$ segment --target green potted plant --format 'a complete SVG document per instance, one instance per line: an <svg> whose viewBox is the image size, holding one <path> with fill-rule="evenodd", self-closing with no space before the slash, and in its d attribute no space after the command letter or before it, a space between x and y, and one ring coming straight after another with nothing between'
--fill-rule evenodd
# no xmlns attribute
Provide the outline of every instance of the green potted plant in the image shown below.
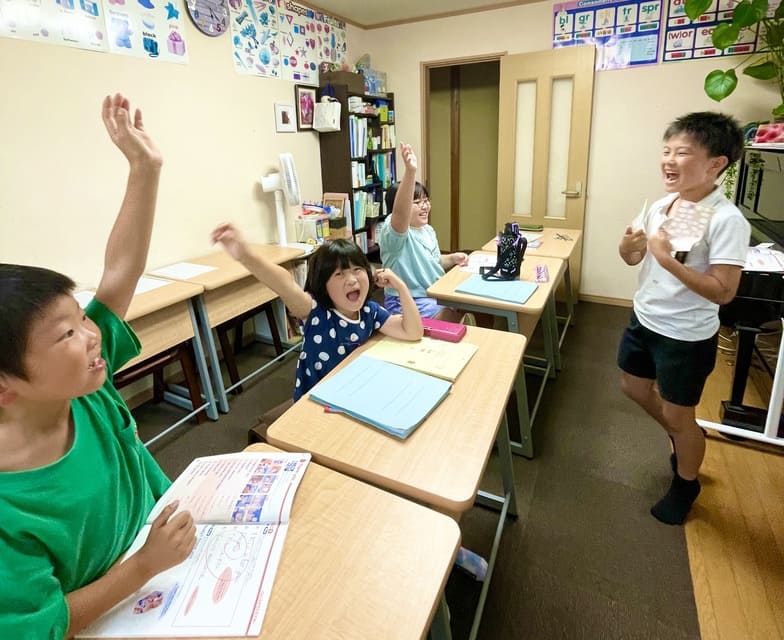
<svg viewBox="0 0 784 640"><path fill-rule="evenodd" d="M743 74L759 80L772 80L776 82L782 102L772 110L773 117L784 117L784 1L779 5L772 16L768 16L768 0L742 0L734 6L731 20L717 24L712 34L713 45L717 48L723 50L733 45L739 40L742 30L757 27L759 34L758 47L762 50L744 59L731 69L711 71L705 78L704 91L712 100L720 101L730 95L736 88L738 81L736 69L744 65ZM685 0L685 13L694 22L711 7L712 0Z"/></svg>

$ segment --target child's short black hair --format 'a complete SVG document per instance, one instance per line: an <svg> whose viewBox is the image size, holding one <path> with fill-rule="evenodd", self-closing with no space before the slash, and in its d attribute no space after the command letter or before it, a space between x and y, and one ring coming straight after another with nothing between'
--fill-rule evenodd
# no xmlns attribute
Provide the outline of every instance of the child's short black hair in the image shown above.
<svg viewBox="0 0 784 640"><path fill-rule="evenodd" d="M24 359L27 349L30 330L33 323L56 298L63 295L70 295L75 287L75 283L65 275L44 268L0 263L0 342L0 372L26 381L27 377L24 367Z"/></svg>
<svg viewBox="0 0 784 640"><path fill-rule="evenodd" d="M711 112L693 112L678 118L669 125L664 134L663 138L665 142L675 135L682 134L687 134L698 144L705 148L711 158L725 156L728 160L728 166L738 161L743 153L745 139L743 131L738 122L732 117L721 113ZM725 167L719 175L727 168Z"/></svg>
<svg viewBox="0 0 784 640"><path fill-rule="evenodd" d="M386 216L390 215L393 212L394 202L401 182L396 182L388 189L385 195L386 212ZM429 198L429 193L426 187L417 181L414 188L414 200L419 200L423 198Z"/></svg>
<svg viewBox="0 0 784 640"><path fill-rule="evenodd" d="M330 308L334 306L327 291L327 282L336 270L348 268L352 265L363 268L368 275L370 285L368 293L368 298L372 290L374 283L371 266L366 256L353 241L345 239L336 239L325 243L316 250L310 257L308 263L308 272L304 289L312 295L320 306L324 308Z"/></svg>

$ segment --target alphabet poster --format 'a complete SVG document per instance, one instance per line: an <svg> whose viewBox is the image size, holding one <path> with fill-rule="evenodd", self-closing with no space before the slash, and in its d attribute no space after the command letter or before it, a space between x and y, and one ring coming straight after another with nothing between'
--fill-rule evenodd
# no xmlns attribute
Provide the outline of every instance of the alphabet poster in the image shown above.
<svg viewBox="0 0 784 640"><path fill-rule="evenodd" d="M733 8L737 2L733 0L722 0L714 1L707 12L694 23L685 15L685 0L669 0L669 11L666 25L663 61L675 61L753 53L757 47L757 36L756 27L742 29L737 43L722 51L714 47L711 38L714 29L719 22L731 20ZM772 15L779 3L774 0L769 3L769 14Z"/></svg>
<svg viewBox="0 0 784 640"><path fill-rule="evenodd" d="M187 63L187 50L182 22L186 14L181 0L0 0L0 36L4 36L98 51Z"/></svg>
<svg viewBox="0 0 784 640"><path fill-rule="evenodd" d="M575 0L568 2L555 4L554 8L553 47L559 47L593 43L597 47L596 70L602 70L629 67L656 63L658 59L662 17L662 0Z"/></svg>

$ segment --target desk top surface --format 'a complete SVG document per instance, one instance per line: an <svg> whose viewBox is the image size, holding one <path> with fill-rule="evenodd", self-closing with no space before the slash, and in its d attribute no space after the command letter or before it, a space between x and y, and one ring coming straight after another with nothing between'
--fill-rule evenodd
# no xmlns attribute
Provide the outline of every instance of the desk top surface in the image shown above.
<svg viewBox="0 0 784 640"><path fill-rule="evenodd" d="M200 285L207 290L215 289L239 280L250 275L249 271L240 263L232 258L226 251L221 250L202 256L181 261L183 263L194 264L215 267L211 271L185 278L183 281ZM302 249L271 244L257 244L249 243L249 248L254 252L277 264L281 264L307 255ZM164 276L174 279L172 276ZM149 275L155 276L154 272Z"/></svg>
<svg viewBox="0 0 784 640"><path fill-rule="evenodd" d="M456 380L449 395L407 439L400 440L342 414L325 413L323 407L305 396L269 427L268 436L270 443L291 451L300 450L311 451L316 462L455 515L469 509L472 505L515 379L520 369L526 341L522 335L468 326L464 341L480 347ZM376 336L340 365L342 367L380 337Z"/></svg>
<svg viewBox="0 0 784 640"><path fill-rule="evenodd" d="M260 638L316 638L323 637L364 640L371 638L418 639L426 634L436 604L450 570L460 539L459 527L451 518L310 462L296 494L284 547L261 632ZM274 447L259 443L245 449L251 451L276 451Z"/></svg>
<svg viewBox="0 0 784 640"><path fill-rule="evenodd" d="M536 248L527 248L525 256L548 257L552 257L564 259L569 259L580 240L582 235L582 231L578 229L566 229L550 227L544 227L543 232L529 232L531 233L542 233L541 244ZM496 252L496 239L495 237L482 246L481 250L485 251Z"/></svg>
<svg viewBox="0 0 784 640"><path fill-rule="evenodd" d="M124 319L129 322L201 294L204 290L201 285L185 282L153 278L167 283L165 285L139 294L134 295ZM145 278L153 279L145 275Z"/></svg>
<svg viewBox="0 0 784 640"><path fill-rule="evenodd" d="M526 257L523 261L520 280L535 282L535 266L542 264L547 266L550 280L546 283L539 283L538 287L525 303L516 303L463 293L455 291L456 287L475 274L463 270L458 266L454 267L427 289L428 296L436 298L440 301L453 302L458 308L461 303L526 314L534 314L541 315L553 288L562 278L566 262L562 259L537 255L530 257L526 251ZM474 252L478 253L491 253L489 252Z"/></svg>

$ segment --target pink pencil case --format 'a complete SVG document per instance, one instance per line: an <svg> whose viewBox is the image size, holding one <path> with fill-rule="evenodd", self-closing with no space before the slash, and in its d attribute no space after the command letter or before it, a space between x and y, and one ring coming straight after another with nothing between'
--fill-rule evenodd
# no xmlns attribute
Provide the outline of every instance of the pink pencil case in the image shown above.
<svg viewBox="0 0 784 640"><path fill-rule="evenodd" d="M424 335L435 339L439 339L451 342L458 342L462 339L466 332L466 326L462 324L451 322L430 318L422 318L424 330Z"/></svg>

